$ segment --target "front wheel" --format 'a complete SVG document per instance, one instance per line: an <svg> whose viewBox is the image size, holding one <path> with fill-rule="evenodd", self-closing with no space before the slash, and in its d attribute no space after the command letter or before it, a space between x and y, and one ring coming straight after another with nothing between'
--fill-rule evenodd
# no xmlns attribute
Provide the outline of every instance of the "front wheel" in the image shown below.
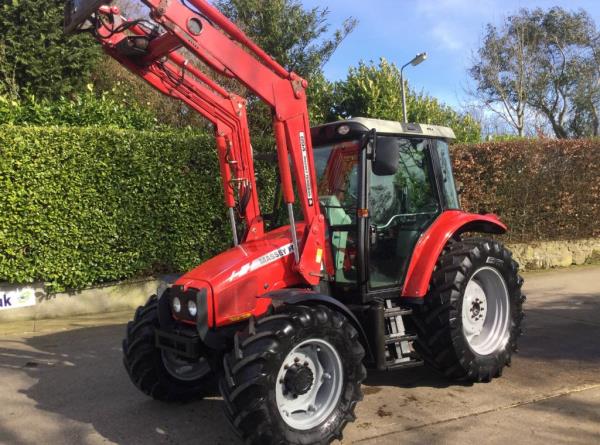
<svg viewBox="0 0 600 445"><path fill-rule="evenodd" d="M126 337L123 341L123 363L128 374L133 383L144 393L157 400L177 402L198 399L213 392L216 381L215 375L210 366L207 358L203 357L197 361L191 362L172 353L158 348L155 343L155 330L159 328L158 305L158 298L154 294L144 306L138 307L133 320L127 324Z"/></svg>
<svg viewBox="0 0 600 445"><path fill-rule="evenodd" d="M362 398L361 383L367 375L362 363L364 352L356 330L344 316L324 306L283 306L271 314L250 323L246 330L236 335L234 350L224 358L225 377L221 380L220 388L226 404L228 417L241 435L251 444L327 444L340 437L347 422L354 420L354 406Z"/></svg>
<svg viewBox="0 0 600 445"><path fill-rule="evenodd" d="M518 274L518 265L512 258L510 252L497 241L486 239L466 239L460 242L453 242L448 245L440 257L433 273L428 294L423 308L415 313L414 319L419 333L419 340L415 346L428 363L453 379L476 381L488 381L501 375L503 368L510 363L512 353L517 350L517 340L521 333L521 322L523 318L523 303L525 299L521 292L523 280Z"/></svg>

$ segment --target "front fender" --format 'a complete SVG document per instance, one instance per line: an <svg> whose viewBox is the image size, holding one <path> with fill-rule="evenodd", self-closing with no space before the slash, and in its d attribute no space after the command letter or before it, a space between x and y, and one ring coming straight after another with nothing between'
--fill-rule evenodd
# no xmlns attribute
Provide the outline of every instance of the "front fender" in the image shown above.
<svg viewBox="0 0 600 445"><path fill-rule="evenodd" d="M414 249L407 272L401 297L416 299L421 301L427 292L432 273L440 254L450 238L456 235L466 232L475 232L495 234L501 234L507 232L507 227L496 215L490 214L482 215L469 213L457 210L450 210L442 213L420 238Z"/></svg>
<svg viewBox="0 0 600 445"><path fill-rule="evenodd" d="M314 305L321 304L327 306L332 309L340 312L348 318L350 322L358 331L361 343L365 349L367 361L374 361L374 357L370 345L369 340L362 325L354 313L344 304L331 296L319 294L313 291L307 289L289 288L270 292L258 298L270 300L273 305L285 304L294 305Z"/></svg>

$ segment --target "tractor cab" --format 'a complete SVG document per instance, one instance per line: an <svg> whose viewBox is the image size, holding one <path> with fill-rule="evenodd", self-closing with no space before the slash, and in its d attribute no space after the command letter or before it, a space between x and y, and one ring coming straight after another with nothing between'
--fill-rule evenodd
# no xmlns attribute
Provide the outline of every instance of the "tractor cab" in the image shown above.
<svg viewBox="0 0 600 445"><path fill-rule="evenodd" d="M415 245L423 233L444 210L460 208L452 172L448 143L456 137L451 129L427 124L405 124L377 119L355 118L312 128L315 164L320 202L329 227L329 242L335 271L330 283L332 294L346 301L350 298L358 302L367 302L377 295L393 294L398 295L401 290Z"/></svg>

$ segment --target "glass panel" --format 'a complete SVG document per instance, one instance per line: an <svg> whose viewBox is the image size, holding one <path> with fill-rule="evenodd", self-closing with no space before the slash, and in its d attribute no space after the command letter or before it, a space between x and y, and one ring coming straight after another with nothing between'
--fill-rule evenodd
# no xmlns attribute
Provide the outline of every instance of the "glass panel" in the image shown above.
<svg viewBox="0 0 600 445"><path fill-rule="evenodd" d="M351 224L355 223L358 195L358 155L359 145L358 141L350 141L322 147L314 150L314 158L318 184L318 190L321 205L326 209L325 214L331 226Z"/></svg>
<svg viewBox="0 0 600 445"><path fill-rule="evenodd" d="M319 147L314 150L314 158L318 184L319 200L330 229L330 238L336 273L335 280L339 283L345 283L356 282L357 277L356 262L357 245L356 240L356 219L358 200L358 163L358 154L360 146L358 141L348 141L331 145Z"/></svg>
<svg viewBox="0 0 600 445"><path fill-rule="evenodd" d="M451 159L450 157L448 144L444 141L438 140L436 144L436 148L440 160L442 175L442 186L446 204L449 209L459 209L460 207L453 176Z"/></svg>
<svg viewBox="0 0 600 445"><path fill-rule="evenodd" d="M371 173L370 178L369 208L371 225L371 237L369 269L371 287L386 287L399 286L402 282L414 245L421 234L439 213L440 208L434 186L434 182L431 173L431 162L426 142L421 139L398 138L400 150L398 171L394 175L378 176Z"/></svg>

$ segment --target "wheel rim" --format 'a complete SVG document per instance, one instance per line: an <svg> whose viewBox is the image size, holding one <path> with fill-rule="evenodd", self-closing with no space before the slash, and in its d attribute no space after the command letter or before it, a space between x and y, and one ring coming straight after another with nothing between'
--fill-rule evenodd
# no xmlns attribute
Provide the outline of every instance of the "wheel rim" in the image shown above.
<svg viewBox="0 0 600 445"><path fill-rule="evenodd" d="M505 281L499 272L494 268L486 266L479 269L472 275L465 289L462 307L462 323L464 335L471 349L476 353L482 355L489 355L505 347L510 337L510 307L508 290Z"/></svg>
<svg viewBox="0 0 600 445"><path fill-rule="evenodd" d="M177 356L176 354L164 350L161 351L163 364L168 373L175 378L182 381L193 381L201 378L207 375L211 370L206 358L201 358L196 362L190 362Z"/></svg>
<svg viewBox="0 0 600 445"><path fill-rule="evenodd" d="M311 339L302 342L293 348L284 360L277 376L276 387L276 401L279 412L284 421L291 427L300 430L306 430L314 428L326 420L336 407L342 392L343 384L343 367L339 354L331 344L321 339Z"/></svg>

